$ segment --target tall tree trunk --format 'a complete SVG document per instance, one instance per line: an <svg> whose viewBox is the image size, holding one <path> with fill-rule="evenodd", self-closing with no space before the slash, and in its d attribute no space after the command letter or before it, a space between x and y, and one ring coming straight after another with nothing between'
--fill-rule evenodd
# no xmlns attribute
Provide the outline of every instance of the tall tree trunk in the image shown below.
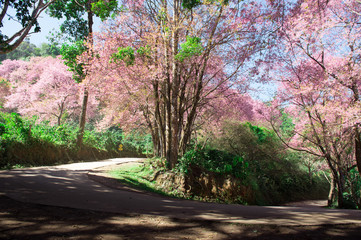
<svg viewBox="0 0 361 240"><path fill-rule="evenodd" d="M89 93L87 88L84 88L81 116L80 117L79 126L79 130L77 138L77 146L81 147L83 143L83 137L85 128L86 118L88 99L88 97ZM93 13L91 10L91 2L90 0L86 3L86 7L88 22L88 40L91 45L93 45Z"/></svg>
<svg viewBox="0 0 361 240"><path fill-rule="evenodd" d="M154 156L159 157L161 156L160 142L159 133L159 129L156 125L154 131L154 132L152 136L153 144L153 150Z"/></svg>
<svg viewBox="0 0 361 240"><path fill-rule="evenodd" d="M173 0L173 20L172 43L172 86L171 91L172 89L171 99L170 104L171 102L171 131L170 129L171 134L170 145L171 143L169 157L167 160L172 170L176 165L178 160L179 142L178 135L179 137L179 128L180 130L178 119L179 121L178 104L178 99L180 83L179 75L178 71L179 65L175 57L178 52L179 37L178 30L179 12L180 4L179 0Z"/></svg>
<svg viewBox="0 0 361 240"><path fill-rule="evenodd" d="M330 190L328 196L328 207L331 207L334 201L335 195L335 191L336 191L335 187L336 187L335 181L333 176L331 173L330 186Z"/></svg>
<svg viewBox="0 0 361 240"><path fill-rule="evenodd" d="M343 196L344 186L342 182L342 180L340 177L339 180L338 178L336 182L337 184L337 190L338 202L338 206L339 208L343 208L344 206L344 198Z"/></svg>
<svg viewBox="0 0 361 240"><path fill-rule="evenodd" d="M360 135L359 128L357 125L355 128L355 140L354 138L355 144L355 157L357 165L358 171L361 177L361 139Z"/></svg>
<svg viewBox="0 0 361 240"><path fill-rule="evenodd" d="M359 127L357 124L354 128L355 135L354 139L355 143L355 157L357 165L358 171L361 177L361 139L360 134ZM358 86L356 82L357 81L353 81L351 88L351 89L353 93L354 102L357 104L359 102L360 98Z"/></svg>
<svg viewBox="0 0 361 240"><path fill-rule="evenodd" d="M82 109L80 119L79 130L77 138L77 146L81 147L83 143L83 138L85 127L86 119L86 115L88 99L88 91L85 87L84 92L83 101L82 105Z"/></svg>

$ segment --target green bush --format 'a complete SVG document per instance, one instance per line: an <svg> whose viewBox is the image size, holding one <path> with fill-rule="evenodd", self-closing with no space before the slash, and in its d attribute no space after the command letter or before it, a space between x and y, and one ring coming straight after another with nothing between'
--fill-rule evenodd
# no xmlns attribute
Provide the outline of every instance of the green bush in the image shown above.
<svg viewBox="0 0 361 240"><path fill-rule="evenodd" d="M346 182L345 187L348 191L343 193L344 199L345 208L356 209L361 209L361 178L359 173L356 167L355 167L350 170L348 174L348 178Z"/></svg>
<svg viewBox="0 0 361 240"><path fill-rule="evenodd" d="M121 129L116 127L110 128L104 131L98 131L91 124L87 124L83 140L83 145L80 149L76 144L78 129L77 124L73 123L68 123L58 126L54 126L45 121L39 123L36 117L30 118L22 118L19 114L11 113L11 114L0 112L0 168L6 168L14 165L21 164L25 166L45 165L50 165L66 161L73 160L87 159L92 160L101 158L126 156L131 157L141 156L143 150L142 146L149 143L148 137L140 136L134 135L133 139L125 138ZM126 151L123 152L118 149L120 144L125 145Z"/></svg>
<svg viewBox="0 0 361 240"><path fill-rule="evenodd" d="M198 166L202 168L207 171L223 174L227 175L227 174L231 175L240 179L245 179L248 174L248 163L244 161L242 157L220 150L212 149L207 148L203 149L198 146L197 148L189 151L181 158L176 167L177 170L186 174L187 174L190 169L192 165Z"/></svg>
<svg viewBox="0 0 361 240"><path fill-rule="evenodd" d="M151 135L144 131L140 130L134 130L129 133L127 133L124 137L122 141L123 146L123 150L128 152L130 151L132 152L136 152L143 155L152 155L153 153L153 144L152 140Z"/></svg>
<svg viewBox="0 0 361 240"><path fill-rule="evenodd" d="M226 152L237 156L241 156L244 162L248 163L247 169L249 173L243 183L252 187L256 196L256 204L262 205L271 204L278 204L289 201L308 199L326 198L329 185L325 179L315 174L310 176L308 171L300 164L302 156L298 153L287 150L279 140L274 132L264 127L254 125L250 123L228 122L222 128L222 133L220 137L212 139L209 144L211 148Z"/></svg>

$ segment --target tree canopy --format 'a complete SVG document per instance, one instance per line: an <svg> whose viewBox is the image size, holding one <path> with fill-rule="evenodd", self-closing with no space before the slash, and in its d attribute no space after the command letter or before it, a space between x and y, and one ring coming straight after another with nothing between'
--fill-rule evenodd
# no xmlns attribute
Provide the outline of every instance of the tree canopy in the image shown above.
<svg viewBox="0 0 361 240"><path fill-rule="evenodd" d="M9 18L10 23L13 24L16 22L20 23L21 27L18 31L10 36L6 35L0 31L0 54L5 54L10 52L16 49L25 39L32 31L35 33L40 31L41 29L38 22L38 18L43 11L51 4L56 0L50 0L46 1L42 0L0 0L0 5L2 9L0 13L0 30L4 25L4 19ZM12 9L14 12L13 14Z"/></svg>
<svg viewBox="0 0 361 240"><path fill-rule="evenodd" d="M17 60L29 60L31 56L32 57L39 56L50 56L55 57L59 55L60 53L60 49L56 46L52 44L44 43L40 44L40 46L37 46L26 39L19 45L19 47L18 48L9 53L0 55L0 62L6 59Z"/></svg>

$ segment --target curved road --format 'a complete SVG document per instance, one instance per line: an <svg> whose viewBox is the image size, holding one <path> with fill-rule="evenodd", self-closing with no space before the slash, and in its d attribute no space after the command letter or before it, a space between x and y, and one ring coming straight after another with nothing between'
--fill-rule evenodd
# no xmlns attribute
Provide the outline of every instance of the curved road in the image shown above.
<svg viewBox="0 0 361 240"><path fill-rule="evenodd" d="M104 166L140 160L133 158L125 158L121 159L110 159L105 161L70 164L51 167L45 167L0 171L0 193L18 201L65 207L118 213L123 214L136 214L158 215L178 218L193 219L204 219L228 222L235 222L247 224L305 225L338 224L354 223L361 224L361 211L353 210L335 210L311 207L269 206L246 206L231 204L232 205L199 202L187 200L181 200L159 196L154 194L139 193L131 191L111 189L89 179L87 175L88 171Z"/></svg>

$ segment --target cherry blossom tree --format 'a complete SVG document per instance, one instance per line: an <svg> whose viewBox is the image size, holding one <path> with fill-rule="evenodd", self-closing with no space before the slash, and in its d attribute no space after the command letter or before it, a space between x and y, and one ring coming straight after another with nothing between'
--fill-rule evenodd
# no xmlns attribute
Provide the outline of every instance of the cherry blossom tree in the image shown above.
<svg viewBox="0 0 361 240"><path fill-rule="evenodd" d="M322 68L325 73L331 77L327 79L334 84L333 88L342 91L349 91L352 95L353 100L349 108L343 108L342 104L336 105L342 108L338 110L343 114L343 123L354 129L355 151L355 156L360 173L361 171L361 143L359 125L359 117L361 112L359 111L360 97L359 90L360 86L359 73L360 37L361 29L359 25L361 17L357 12L361 9L361 5L356 1L342 1L338 0L326 1L305 1L298 2L281 33L286 44L287 53L294 57L292 59L308 59L312 60L314 64Z"/></svg>
<svg viewBox="0 0 361 240"><path fill-rule="evenodd" d="M60 125L68 118L78 116L80 111L79 100L80 95L79 93L80 87L72 78L72 74L63 63L63 61L57 58L47 57L48 58L34 57L29 62L18 60L5 60L0 67L0 76L6 79L11 86L10 95L6 97L5 107L9 109L14 109L19 113L26 116L31 116L36 115L40 117L40 120L47 120L52 123ZM92 102L93 109L96 108L95 98Z"/></svg>
<svg viewBox="0 0 361 240"><path fill-rule="evenodd" d="M353 127L344 122L343 110L353 109L353 98L346 88L337 88L336 90L331 77L327 75L321 67L313 64L312 60L300 63L295 67L288 68L288 72L284 72L282 87L279 93L278 104L286 103L285 111L294 119L295 128L290 138L286 139L281 137L288 146L296 150L306 152L325 159L328 167L331 171L332 179L337 187L338 201L339 207L343 207L343 195L346 191L345 184L349 170L355 166L355 156L351 154L354 148L353 143L354 134ZM270 118L273 126L280 135L280 132L275 126L279 125L280 113L274 114ZM333 194L330 194L330 205ZM331 193L335 190L331 188Z"/></svg>
<svg viewBox="0 0 361 240"><path fill-rule="evenodd" d="M185 152L196 123L214 98L226 96L225 91L244 84L239 74L252 54L262 50L267 36L266 28L271 32L269 25L264 24L265 16L271 15L262 3L256 3L252 1L206 1L202 3L198 1L165 1L161 2L149 0L147 1L123 1L126 10L114 21L110 21L104 28L103 32L97 36L94 42L94 62L88 67L87 71L91 76L87 83L105 91L104 97L107 104L107 111L112 111L113 121L124 123L142 123L148 126L152 134L156 155L165 157L170 168L174 167L177 162L178 156Z"/></svg>
<svg viewBox="0 0 361 240"><path fill-rule="evenodd" d="M287 143L290 147L310 153L325 159L330 170L337 190L339 207L343 206L343 195L348 172L357 166L361 175L361 143L359 125L360 113L360 63L359 59L360 53L360 17L359 12L361 5L357 1L323 0L315 1L304 0L296 2L292 5L280 24L279 35L278 53L274 62L277 62L277 68L273 77L282 80L283 86L280 95L279 103L275 102L275 106L283 104L294 117L295 123L295 134L293 140Z"/></svg>

